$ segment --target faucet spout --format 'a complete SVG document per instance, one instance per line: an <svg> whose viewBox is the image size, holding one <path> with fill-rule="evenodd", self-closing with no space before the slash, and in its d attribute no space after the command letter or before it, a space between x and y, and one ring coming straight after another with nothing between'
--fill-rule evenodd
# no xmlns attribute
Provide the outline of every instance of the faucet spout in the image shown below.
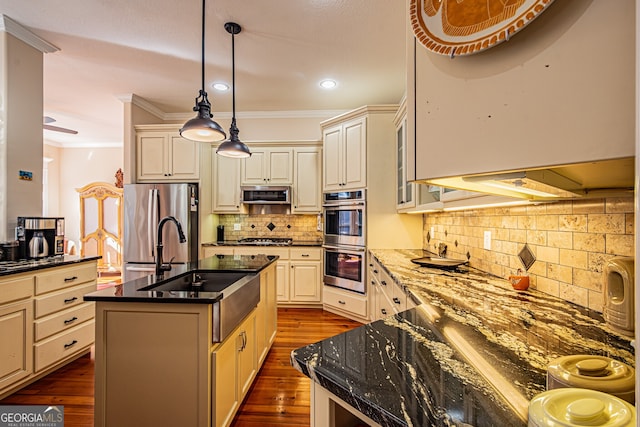
<svg viewBox="0 0 640 427"><path fill-rule="evenodd" d="M160 220L157 230L156 264L156 275L163 275L164 271L171 271L171 263L165 264L163 261L163 252L162 231L165 223L172 222L176 225L179 237L180 243L185 243L186 239L180 223L175 217L171 216L166 216Z"/></svg>

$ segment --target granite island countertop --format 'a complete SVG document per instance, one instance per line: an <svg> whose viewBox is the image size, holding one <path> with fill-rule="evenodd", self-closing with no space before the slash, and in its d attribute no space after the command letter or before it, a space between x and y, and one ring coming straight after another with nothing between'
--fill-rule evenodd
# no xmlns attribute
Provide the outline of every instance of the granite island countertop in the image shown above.
<svg viewBox="0 0 640 427"><path fill-rule="evenodd" d="M635 366L634 352L629 339L608 328L600 314L535 290L515 291L507 281L465 266L452 271L421 267L410 261L424 255L421 250L370 250L371 254L420 306L293 351L291 357L293 366L332 393L383 426L448 426L452 425L497 426L526 426L529 400L546 389L546 366L550 360L563 355L576 354L604 355Z"/></svg>
<svg viewBox="0 0 640 427"><path fill-rule="evenodd" d="M179 303L210 304L224 298L224 290L219 292L191 291L187 292L159 291L148 288L194 273L203 272L237 272L251 274L258 274L265 268L277 260L278 256L252 255L235 256L231 255L218 255L205 258L189 264L173 264L171 270L159 276L153 274L90 293L84 296L84 301L123 302Z"/></svg>
<svg viewBox="0 0 640 427"><path fill-rule="evenodd" d="M102 257L98 256L85 256L85 257L74 255L60 255L41 259L25 259L17 261L4 261L0 262L0 277L5 276L39 270L63 266L67 266L79 263L98 260Z"/></svg>

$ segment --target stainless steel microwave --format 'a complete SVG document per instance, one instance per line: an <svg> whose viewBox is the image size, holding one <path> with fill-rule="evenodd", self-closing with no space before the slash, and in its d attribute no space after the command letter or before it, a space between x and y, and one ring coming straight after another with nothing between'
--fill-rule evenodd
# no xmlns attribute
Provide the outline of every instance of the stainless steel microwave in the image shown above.
<svg viewBox="0 0 640 427"><path fill-rule="evenodd" d="M241 199L242 203L247 204L290 204L291 202L290 195L291 191L289 186L241 186L241 192L242 196Z"/></svg>

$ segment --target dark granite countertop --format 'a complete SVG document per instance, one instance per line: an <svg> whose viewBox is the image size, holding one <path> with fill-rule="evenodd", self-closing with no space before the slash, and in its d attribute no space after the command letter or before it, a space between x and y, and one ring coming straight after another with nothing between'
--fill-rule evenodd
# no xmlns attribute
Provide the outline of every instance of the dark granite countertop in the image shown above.
<svg viewBox="0 0 640 427"><path fill-rule="evenodd" d="M372 254L413 299L421 303L417 307L294 351L291 356L293 366L323 387L383 426L526 426L529 400L546 388L546 367L549 361L562 355L577 354L604 355L635 366L634 352L629 340L608 328L600 314L535 290L515 291L507 281L465 266L452 271L420 267L409 260L423 256L420 250L371 250Z"/></svg>
<svg viewBox="0 0 640 427"><path fill-rule="evenodd" d="M217 242L217 241L202 243L202 246L258 246L262 247L266 246L273 247L281 247L304 246L322 246L323 243L322 240L311 240L307 241L301 240L293 240L290 245L273 245L238 243L238 240L226 240L222 242Z"/></svg>
<svg viewBox="0 0 640 427"><path fill-rule="evenodd" d="M101 258L100 256L94 256L82 257L73 255L63 255L61 256L49 257L45 259L40 259L0 262L0 276L5 276L39 270L62 266L66 266L74 264L97 260Z"/></svg>
<svg viewBox="0 0 640 427"><path fill-rule="evenodd" d="M150 289L144 289L154 286L194 273L223 272L238 272L250 274L257 274L272 263L278 260L277 256L256 255L230 256L217 255L188 264L181 264L173 265L171 270L160 276L153 274L90 293L84 296L84 300L89 301L118 302L186 303L211 304L223 298L225 292L183 291L161 291Z"/></svg>

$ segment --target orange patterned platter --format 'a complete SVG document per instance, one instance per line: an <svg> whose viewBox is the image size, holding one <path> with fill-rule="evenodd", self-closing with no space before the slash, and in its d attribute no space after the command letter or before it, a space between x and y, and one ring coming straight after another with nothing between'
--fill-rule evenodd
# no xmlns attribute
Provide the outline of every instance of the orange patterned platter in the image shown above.
<svg viewBox="0 0 640 427"><path fill-rule="evenodd" d="M507 40L514 34L522 29L540 14L551 4L554 0L411 0L410 5L411 24L417 40L428 49L434 52L452 57L473 54L487 49Z"/></svg>

